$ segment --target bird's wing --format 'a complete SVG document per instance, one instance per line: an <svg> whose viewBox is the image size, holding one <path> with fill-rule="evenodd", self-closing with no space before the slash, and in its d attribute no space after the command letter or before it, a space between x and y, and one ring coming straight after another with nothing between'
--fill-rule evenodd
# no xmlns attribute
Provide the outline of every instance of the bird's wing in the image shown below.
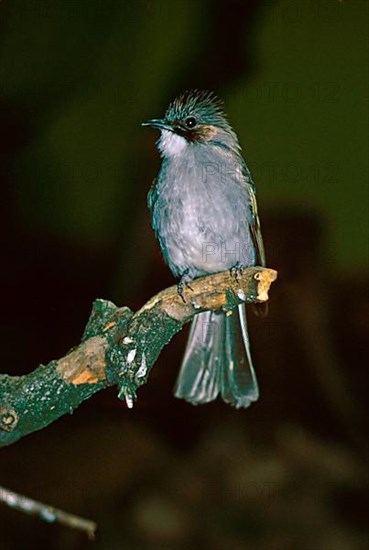
<svg viewBox="0 0 369 550"><path fill-rule="evenodd" d="M256 264L265 267L266 263L264 247L263 240L261 232L260 223L258 212L255 192L252 186L249 187L251 202L251 209L252 217L249 223L252 238L256 253Z"/></svg>
<svg viewBox="0 0 369 550"><path fill-rule="evenodd" d="M255 257L256 264L262 267L266 267L266 262L265 253L258 212L257 203L254 185L250 175L251 184L249 184L250 202L251 212L252 216L249 222L250 231L255 249ZM268 302L260 303L253 304L253 311L260 317L265 317L268 313Z"/></svg>
<svg viewBox="0 0 369 550"><path fill-rule="evenodd" d="M263 267L266 265L265 254L258 213L256 194L256 189L249 169L241 156L242 172L247 189L250 197L250 207L251 215L248 222L256 254L256 265L259 265Z"/></svg>

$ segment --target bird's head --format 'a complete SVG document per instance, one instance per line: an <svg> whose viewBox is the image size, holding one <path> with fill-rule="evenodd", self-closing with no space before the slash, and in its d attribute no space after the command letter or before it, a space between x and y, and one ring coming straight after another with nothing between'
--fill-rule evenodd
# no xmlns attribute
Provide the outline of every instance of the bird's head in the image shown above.
<svg viewBox="0 0 369 550"><path fill-rule="evenodd" d="M172 157L184 153L188 146L205 145L213 145L230 149L236 152L239 148L237 137L230 125L222 108L222 103L212 92L193 90L184 93L177 97L169 106L163 119L153 119L143 123L144 126L150 126L161 130L161 136L158 142L158 146L163 156Z"/></svg>

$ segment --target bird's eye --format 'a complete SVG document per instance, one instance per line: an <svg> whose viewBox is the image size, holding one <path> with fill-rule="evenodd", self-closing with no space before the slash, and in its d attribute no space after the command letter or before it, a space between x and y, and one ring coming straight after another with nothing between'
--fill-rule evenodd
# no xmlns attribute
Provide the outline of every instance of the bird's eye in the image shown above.
<svg viewBox="0 0 369 550"><path fill-rule="evenodd" d="M185 124L187 128L191 129L195 127L197 123L196 119L193 117L189 117L185 120Z"/></svg>

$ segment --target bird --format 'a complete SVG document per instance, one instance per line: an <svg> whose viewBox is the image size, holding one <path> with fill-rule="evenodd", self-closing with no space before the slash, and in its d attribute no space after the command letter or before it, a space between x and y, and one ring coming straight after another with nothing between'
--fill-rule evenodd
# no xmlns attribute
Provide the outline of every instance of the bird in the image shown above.
<svg viewBox="0 0 369 550"><path fill-rule="evenodd" d="M250 172L243 158L239 141L224 112L223 103L214 92L194 89L182 93L170 103L163 118L149 120L141 124L159 130L160 134L157 144L162 160L160 170L148 193L148 204L152 217L152 226L160 245L164 259L175 277L179 277L178 292L183 300L192 280L198 277L228 270L237 277L244 268L257 265L265 267L265 256L256 199L255 186ZM195 405L211 402L220 395L224 402L238 408L246 408L259 398L259 388L251 356L245 304L240 304L232 315L217 311L199 312L193 319L185 352L175 387L175 396Z"/></svg>

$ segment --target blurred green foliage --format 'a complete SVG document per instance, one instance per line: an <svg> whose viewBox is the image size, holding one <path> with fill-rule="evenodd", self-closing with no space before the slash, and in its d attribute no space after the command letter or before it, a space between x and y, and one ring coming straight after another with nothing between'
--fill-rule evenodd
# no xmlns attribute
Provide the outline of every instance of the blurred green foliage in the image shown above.
<svg viewBox="0 0 369 550"><path fill-rule="evenodd" d="M368 190L368 70L368 3L361 0L346 1L330 0L281 0L266 10L257 35L256 49L259 69L251 80L241 82L230 94L227 106L235 122L243 144L247 147L248 157L254 164L261 205L276 209L285 207L315 209L327 223L329 233L328 262L341 269L367 268L369 235L368 218L369 195Z"/></svg>

